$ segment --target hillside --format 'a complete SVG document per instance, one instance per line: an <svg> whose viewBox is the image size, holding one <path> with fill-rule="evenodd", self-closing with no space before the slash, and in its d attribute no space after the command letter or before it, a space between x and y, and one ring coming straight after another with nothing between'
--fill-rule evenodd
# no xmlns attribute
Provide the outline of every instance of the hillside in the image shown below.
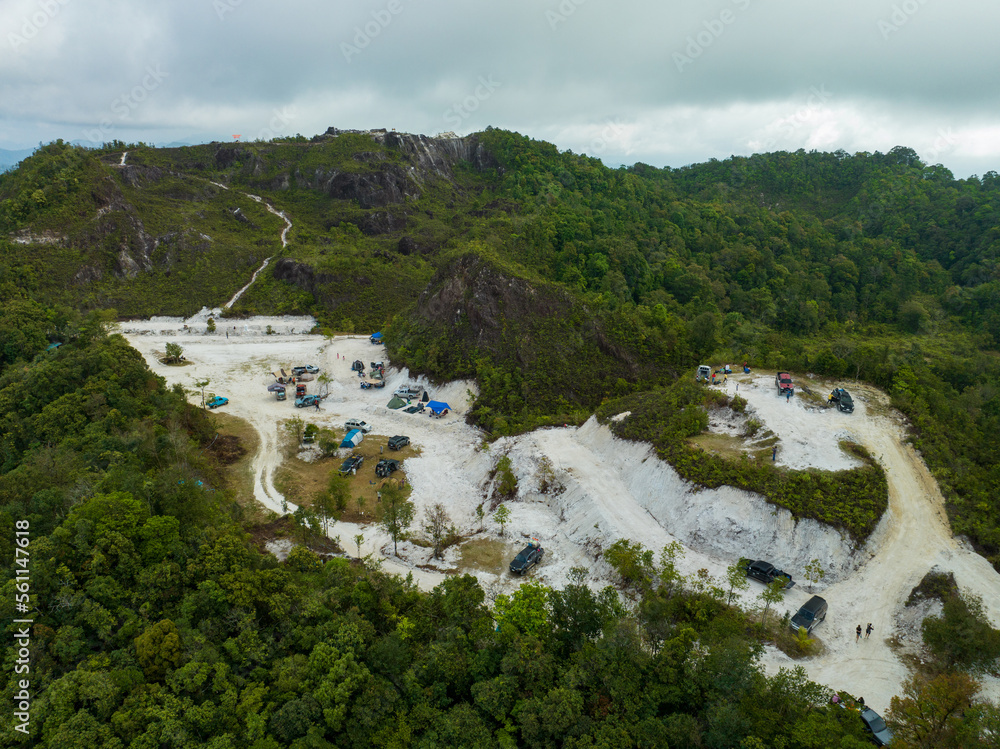
<svg viewBox="0 0 1000 749"><path fill-rule="evenodd" d="M436 380L475 375L482 389L472 417L494 434L514 433L538 424L582 420L604 400L665 386L703 361L750 361L757 366L861 379L888 390L914 425L913 437L942 486L954 526L998 563L1000 512L991 491L1000 459L993 435L1000 426L1000 406L989 382L1000 373L996 355L1000 334L995 257L1000 213L1000 181L995 173L961 181L902 147L885 154L774 153L672 169L642 165L612 170L591 159L509 132L491 130L463 138L429 138L382 131L348 132L331 129L323 135L264 143L230 143L171 149L111 147L94 153L51 143L0 180L0 221L8 241L0 246L5 299L26 288L39 300L85 308L114 307L120 316L187 313L229 297L267 256L277 258L230 313L310 313L327 329L349 332L385 328L394 359ZM247 195L257 195L294 218L287 249L276 243L280 221Z"/></svg>

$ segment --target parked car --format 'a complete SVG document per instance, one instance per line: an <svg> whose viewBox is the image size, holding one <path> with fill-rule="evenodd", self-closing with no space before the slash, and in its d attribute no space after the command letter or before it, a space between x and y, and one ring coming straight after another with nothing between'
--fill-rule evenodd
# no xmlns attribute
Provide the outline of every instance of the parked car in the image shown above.
<svg viewBox="0 0 1000 749"><path fill-rule="evenodd" d="M392 450L398 450L410 444L410 440L409 436L398 435L391 437L388 441L388 447Z"/></svg>
<svg viewBox="0 0 1000 749"><path fill-rule="evenodd" d="M400 461L393 459L382 459L376 464L375 471L376 476L383 478L387 477L392 473L400 468Z"/></svg>
<svg viewBox="0 0 1000 749"><path fill-rule="evenodd" d="M353 473L360 469L364 461L364 457L360 455L356 455L352 454L340 467L339 472L342 475L348 475Z"/></svg>
<svg viewBox="0 0 1000 749"><path fill-rule="evenodd" d="M792 630L796 632L801 628L805 628L807 632L811 633L813 628L822 621L825 620L828 608L827 602L822 598L818 596L813 596L805 603L791 619L790 624Z"/></svg>
<svg viewBox="0 0 1000 749"><path fill-rule="evenodd" d="M849 413L854 411L854 404L853 399L849 393L844 388L836 388L830 395L828 400L837 406L840 411Z"/></svg>
<svg viewBox="0 0 1000 749"><path fill-rule="evenodd" d="M860 714L861 719L873 742L877 746L887 746L892 739L894 737L882 718L871 708L865 707Z"/></svg>
<svg viewBox="0 0 1000 749"><path fill-rule="evenodd" d="M213 409L222 406L226 405L230 402L228 398L216 396L210 399L206 404L209 409Z"/></svg>
<svg viewBox="0 0 1000 749"><path fill-rule="evenodd" d="M791 575L777 568L772 564L765 561L760 560L749 562L746 567L746 572L747 576L760 581L766 584L770 584L777 579L785 580L784 589L789 589L795 585L792 579Z"/></svg>
<svg viewBox="0 0 1000 749"><path fill-rule="evenodd" d="M319 368L314 365L303 365L301 366L297 366L292 368L292 374L295 376L299 376L306 373L315 374L319 372Z"/></svg>
<svg viewBox="0 0 1000 749"><path fill-rule="evenodd" d="M697 372L696 379L697 382L705 381L709 381L711 378L711 367L707 365L700 365Z"/></svg>
<svg viewBox="0 0 1000 749"><path fill-rule="evenodd" d="M295 400L295 407L299 408L304 407L311 407L321 402L320 396L314 394L301 396Z"/></svg>
<svg viewBox="0 0 1000 749"><path fill-rule="evenodd" d="M412 398L419 397L423 391L420 387L413 385L408 385L395 389L394 396L402 398Z"/></svg>
<svg viewBox="0 0 1000 749"><path fill-rule="evenodd" d="M366 434L371 431L371 426L362 420L354 419L350 419L345 422L345 429L350 430L357 429Z"/></svg>
<svg viewBox="0 0 1000 749"><path fill-rule="evenodd" d="M535 543L531 543L516 556L511 562L509 567L512 573L522 575L529 569L540 562L544 554L544 549Z"/></svg>
<svg viewBox="0 0 1000 749"><path fill-rule="evenodd" d="M790 375L786 372L778 372L776 375L775 382L779 395L785 395L789 393L794 394L794 385Z"/></svg>

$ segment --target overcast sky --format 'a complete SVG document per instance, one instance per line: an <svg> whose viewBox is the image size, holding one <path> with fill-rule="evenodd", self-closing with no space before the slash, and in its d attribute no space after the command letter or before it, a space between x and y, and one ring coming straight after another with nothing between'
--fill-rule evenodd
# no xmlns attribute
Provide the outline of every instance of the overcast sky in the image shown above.
<svg viewBox="0 0 1000 749"><path fill-rule="evenodd" d="M808 149L884 152L899 144L913 147L927 163L943 163L959 177L1000 169L1000 43L1000 2L982 0L633 0L503 0L344 0L1 0L0 11L0 148L23 148L59 138L70 141L197 142L322 133L330 125L348 129L389 128L418 133L473 132L492 124L617 164L681 165L756 151Z"/></svg>

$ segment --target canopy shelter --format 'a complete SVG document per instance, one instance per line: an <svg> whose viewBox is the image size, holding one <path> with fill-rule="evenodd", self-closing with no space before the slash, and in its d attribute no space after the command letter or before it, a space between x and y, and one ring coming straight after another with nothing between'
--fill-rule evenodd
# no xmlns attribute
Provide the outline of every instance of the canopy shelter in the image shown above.
<svg viewBox="0 0 1000 749"><path fill-rule="evenodd" d="M347 432L340 446L342 447L354 448L363 441L363 433L357 429Z"/></svg>
<svg viewBox="0 0 1000 749"><path fill-rule="evenodd" d="M383 336L382 332L377 332L371 335L370 340L373 343L381 343Z"/></svg>
<svg viewBox="0 0 1000 749"><path fill-rule="evenodd" d="M446 402L434 401L428 401L427 406L433 413L438 414L444 413L452 409Z"/></svg>
<svg viewBox="0 0 1000 749"><path fill-rule="evenodd" d="M276 382L268 385L267 390L272 393L283 392L285 391L285 386Z"/></svg>
<svg viewBox="0 0 1000 749"><path fill-rule="evenodd" d="M393 409L398 409L406 405L406 402L398 397L394 396L387 405L388 408Z"/></svg>

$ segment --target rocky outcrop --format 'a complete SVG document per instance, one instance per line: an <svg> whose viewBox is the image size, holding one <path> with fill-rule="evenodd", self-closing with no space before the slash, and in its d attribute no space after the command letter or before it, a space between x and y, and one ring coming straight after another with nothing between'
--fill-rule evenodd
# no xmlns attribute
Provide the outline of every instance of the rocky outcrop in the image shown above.
<svg viewBox="0 0 1000 749"><path fill-rule="evenodd" d="M374 236L404 230L407 225L407 217L405 213L391 213L387 211L375 211L359 219L356 224L363 233L369 236Z"/></svg>
<svg viewBox="0 0 1000 749"><path fill-rule="evenodd" d="M357 297L355 290L372 285L371 279L361 276L349 277L316 271L312 266L286 258L275 261L273 274L276 279L290 283L312 294L316 300L329 310L333 310L342 304L352 301Z"/></svg>

